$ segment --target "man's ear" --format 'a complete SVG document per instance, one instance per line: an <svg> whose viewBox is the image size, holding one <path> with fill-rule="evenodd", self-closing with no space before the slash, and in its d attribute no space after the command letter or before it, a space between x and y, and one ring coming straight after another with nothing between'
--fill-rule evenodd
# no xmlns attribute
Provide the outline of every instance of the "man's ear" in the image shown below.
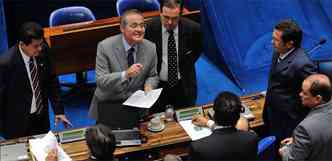
<svg viewBox="0 0 332 161"><path fill-rule="evenodd" d="M320 103L323 101L322 98L322 96L320 95L316 95L318 96L315 96L317 102Z"/></svg>
<svg viewBox="0 0 332 161"><path fill-rule="evenodd" d="M286 47L289 48L289 49L294 47L294 41L290 40L292 41L288 41L286 44Z"/></svg>

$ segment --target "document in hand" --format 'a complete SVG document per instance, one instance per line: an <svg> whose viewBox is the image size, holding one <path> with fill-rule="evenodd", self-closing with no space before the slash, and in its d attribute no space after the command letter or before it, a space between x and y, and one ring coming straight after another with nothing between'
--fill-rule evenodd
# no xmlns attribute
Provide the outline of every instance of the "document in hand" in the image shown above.
<svg viewBox="0 0 332 161"><path fill-rule="evenodd" d="M45 161L46 158L48 154L48 152L54 149L57 149L58 159L58 161L71 161L71 159L58 144L57 140L54 134L50 131L49 133L42 138L40 139L30 139L29 142L30 146L30 150L33 155L34 158L38 161Z"/></svg>
<svg viewBox="0 0 332 161"><path fill-rule="evenodd" d="M143 92L145 91L139 90L137 91L128 98L123 104L124 105L136 107L141 108L151 108L152 105L156 102L160 95L162 90L162 88L157 89L153 90L152 90L148 92Z"/></svg>

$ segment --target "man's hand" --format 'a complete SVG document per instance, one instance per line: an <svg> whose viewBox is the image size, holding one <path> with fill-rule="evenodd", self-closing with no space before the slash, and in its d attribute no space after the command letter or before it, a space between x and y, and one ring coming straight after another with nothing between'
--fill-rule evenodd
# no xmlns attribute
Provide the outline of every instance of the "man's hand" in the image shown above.
<svg viewBox="0 0 332 161"><path fill-rule="evenodd" d="M280 144L283 145L288 145L293 143L293 138L291 137L287 138L283 140L282 140Z"/></svg>
<svg viewBox="0 0 332 161"><path fill-rule="evenodd" d="M200 115L195 115L194 117L193 115L192 122L193 124L199 126L207 127L207 123L209 119L206 118Z"/></svg>
<svg viewBox="0 0 332 161"><path fill-rule="evenodd" d="M54 149L50 151L47 156L45 160L48 161L58 161L57 149Z"/></svg>
<svg viewBox="0 0 332 161"><path fill-rule="evenodd" d="M143 69L143 65L138 63L131 65L126 71L126 77L129 78L137 76L141 71Z"/></svg>
<svg viewBox="0 0 332 161"><path fill-rule="evenodd" d="M144 88L144 90L146 93L154 89L152 87L151 85L145 85Z"/></svg>
<svg viewBox="0 0 332 161"><path fill-rule="evenodd" d="M55 126L57 126L59 121L60 120L63 124L65 128L68 128L72 126L71 122L67 119L65 115L61 114L63 115L55 115Z"/></svg>

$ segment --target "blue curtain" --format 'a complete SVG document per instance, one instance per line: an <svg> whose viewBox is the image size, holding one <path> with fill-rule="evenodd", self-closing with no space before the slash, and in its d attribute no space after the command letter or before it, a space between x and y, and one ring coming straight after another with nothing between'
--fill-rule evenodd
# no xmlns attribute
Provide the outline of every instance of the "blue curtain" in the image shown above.
<svg viewBox="0 0 332 161"><path fill-rule="evenodd" d="M4 11L4 5L3 0L0 0L0 54L1 54L7 50L8 46L7 35L6 31L6 27Z"/></svg>
<svg viewBox="0 0 332 161"><path fill-rule="evenodd" d="M201 0L202 6L202 26L205 38L205 52L209 58L219 66L223 66L229 71L228 73L239 87L243 89L244 93L251 93L266 88L268 73L271 61L273 51L271 41L273 28L280 20L287 19L294 19L304 31L303 47L308 50L320 41L321 38L325 38L328 42L321 47L309 55L314 60L332 58L332 0L242 0L238 1L226 0ZM215 44L215 50L210 44Z"/></svg>

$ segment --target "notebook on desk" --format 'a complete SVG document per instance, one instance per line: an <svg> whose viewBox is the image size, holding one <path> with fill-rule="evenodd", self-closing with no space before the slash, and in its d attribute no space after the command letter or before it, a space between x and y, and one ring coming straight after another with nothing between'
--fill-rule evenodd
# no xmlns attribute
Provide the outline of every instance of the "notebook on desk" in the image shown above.
<svg viewBox="0 0 332 161"><path fill-rule="evenodd" d="M133 146L140 145L142 144L142 140L140 132L137 128L132 128L134 129L126 129L116 130L112 130L113 135L114 134L116 142L116 146L120 147L125 146Z"/></svg>

